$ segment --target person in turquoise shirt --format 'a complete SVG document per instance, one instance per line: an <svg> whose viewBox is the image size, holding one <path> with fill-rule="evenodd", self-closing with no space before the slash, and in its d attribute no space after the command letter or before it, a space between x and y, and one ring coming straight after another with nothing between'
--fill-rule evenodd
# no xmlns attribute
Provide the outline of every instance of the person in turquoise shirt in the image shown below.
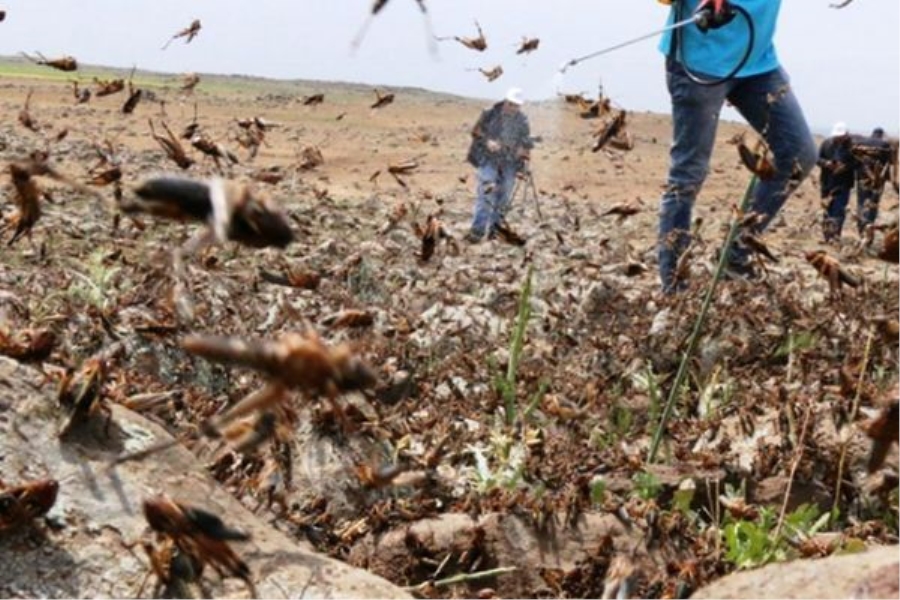
<svg viewBox="0 0 900 600"><path fill-rule="evenodd" d="M780 64L773 41L781 0L673 0L669 18L670 24L700 13L705 16L662 37L660 49L666 57L667 86L672 100L673 138L667 184L660 203L658 249L660 279L664 293L673 293L687 285L677 279L676 264L690 244L691 215L694 203L708 173L720 113L726 99L768 143L776 170L774 176L759 181L755 188L750 209L760 216L751 220L749 234L761 233L816 164L817 152L815 142L786 72ZM748 251L739 238L729 252L726 275L739 278L756 277Z"/></svg>

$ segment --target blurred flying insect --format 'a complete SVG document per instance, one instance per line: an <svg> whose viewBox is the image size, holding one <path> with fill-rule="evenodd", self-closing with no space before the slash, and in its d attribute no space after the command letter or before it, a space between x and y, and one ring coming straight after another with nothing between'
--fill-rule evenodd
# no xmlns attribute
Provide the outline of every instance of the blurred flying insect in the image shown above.
<svg viewBox="0 0 900 600"><path fill-rule="evenodd" d="M515 54L528 54L538 49L540 42L540 38L530 38L524 37Z"/></svg>
<svg viewBox="0 0 900 600"><path fill-rule="evenodd" d="M216 438L230 421L257 411L268 410L285 402L289 390L294 389L312 397L324 395L331 405L334 415L346 426L344 413L337 401L339 393L366 389L375 383L375 374L365 361L353 353L348 345L328 347L315 332L310 329L304 333L288 333L275 341L249 341L232 337L194 335L184 339L182 345L187 351L219 363L249 367L262 373L268 381L264 387L241 400L203 424L202 428L206 434Z"/></svg>
<svg viewBox="0 0 900 600"><path fill-rule="evenodd" d="M455 40L467 48L480 52L484 51L487 47L487 41L479 24L476 20L475 25L479 34L476 37L472 38L456 36L438 37L434 38L438 41Z"/></svg>
<svg viewBox="0 0 900 600"><path fill-rule="evenodd" d="M248 186L217 178L204 181L172 176L158 176L144 180L133 190L133 194L119 200L119 209L126 213L143 212L171 220L203 222L206 226L173 252L173 265L176 279L175 294L176 309L184 320L193 320L193 306L186 289L186 269L184 263L186 257L213 243L232 241L254 248L286 247L294 238L286 216L274 202L257 194Z"/></svg>
<svg viewBox="0 0 900 600"><path fill-rule="evenodd" d="M48 59L38 52L35 53L38 58L34 58L23 52L21 53L26 59L39 65L49 66L49 67L66 72L76 71L78 68L77 60L71 56L65 56L55 59Z"/></svg>
<svg viewBox="0 0 900 600"><path fill-rule="evenodd" d="M494 81L503 75L504 71L501 65L498 65L490 69L486 69L482 68L474 69L479 72L490 82Z"/></svg>
<svg viewBox="0 0 900 600"><path fill-rule="evenodd" d="M165 496L159 496L143 500L143 511L150 528L157 534L163 543L171 542L190 562L192 574L198 581L202 575L203 568L208 564L221 576L227 575L239 578L245 582L253 598L257 596L248 565L242 560L230 546L229 542L241 542L250 540L249 534L227 526L220 517L203 509L176 502ZM153 546L144 545L151 557L151 565L158 565L153 559L156 555ZM166 573L172 576L171 563ZM186 577L188 581L194 578ZM161 573L157 572L159 578Z"/></svg>
<svg viewBox="0 0 900 600"><path fill-rule="evenodd" d="M351 48L354 52L360 46L373 20L384 8L388 4L389 0L374 0L370 13L351 42ZM433 30L429 14L424 0L415 0L419 8L423 18L425 26L427 39L428 49L431 54L435 56L437 49L434 40Z"/></svg>
<svg viewBox="0 0 900 600"><path fill-rule="evenodd" d="M382 94L377 88L374 91L376 98L375 102L369 107L372 109L376 109L381 108L390 104L394 101L395 97L394 93L386 93Z"/></svg>
<svg viewBox="0 0 900 600"><path fill-rule="evenodd" d="M47 513L55 504L60 484L54 479L32 481L15 487L7 487L0 480L0 536L4 533L25 525Z"/></svg>
<svg viewBox="0 0 900 600"><path fill-rule="evenodd" d="M179 31L175 34L163 45L161 49L164 50L169 46L172 41L179 38L185 38L185 44L190 43L197 35L201 29L201 21L198 19L194 19L189 26Z"/></svg>
<svg viewBox="0 0 900 600"><path fill-rule="evenodd" d="M93 80L96 88L94 93L96 97L103 97L121 92L125 87L125 83L124 79L101 80L95 76Z"/></svg>

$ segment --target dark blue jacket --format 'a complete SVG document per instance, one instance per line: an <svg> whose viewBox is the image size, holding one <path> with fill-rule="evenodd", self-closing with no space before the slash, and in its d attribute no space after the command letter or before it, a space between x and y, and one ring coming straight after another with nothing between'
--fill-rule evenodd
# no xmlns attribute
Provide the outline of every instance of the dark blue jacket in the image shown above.
<svg viewBox="0 0 900 600"><path fill-rule="evenodd" d="M856 162L851 151L852 141L850 136L827 137L822 143L819 150L819 159L817 163L821 170L820 179L821 197L826 197L831 195L834 191L842 189L849 190L854 186L855 178Z"/></svg>
<svg viewBox="0 0 900 600"><path fill-rule="evenodd" d="M521 111L510 113L503 113L504 102L500 101L482 112L479 119L472 132L472 140L466 160L475 167L479 167L488 162L492 162L501 167L512 167L518 171L523 167L524 161L518 156L521 150L527 150L533 147L528 119ZM490 139L497 140L501 145L501 150L495 153L489 152L486 147L486 142Z"/></svg>

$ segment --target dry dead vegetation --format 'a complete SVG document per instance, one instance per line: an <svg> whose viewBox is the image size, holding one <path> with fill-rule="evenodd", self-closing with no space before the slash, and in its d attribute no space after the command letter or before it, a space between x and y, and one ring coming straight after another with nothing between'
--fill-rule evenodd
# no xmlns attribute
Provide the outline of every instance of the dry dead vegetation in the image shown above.
<svg viewBox="0 0 900 600"><path fill-rule="evenodd" d="M818 196L812 182L805 183L765 240L779 262L767 261L764 281L721 283L664 433L657 465L645 460L711 275L711 262L749 175L726 140L743 128L724 124L685 270L690 290L671 300L657 295L654 205L665 171L668 125L665 117L628 113L629 145L619 148L593 140L590 124L561 100L528 107L534 133L543 138L533 154L539 199L517 199L509 221L527 243L463 245L475 185L463 157L478 102L395 89L389 106L380 91L340 85L267 89L273 83L219 80L219 92L204 91L206 76L188 98L174 79L125 115L113 98L76 103L68 82L5 80L0 121L0 160L18 165L39 150L48 154L28 201L41 207L23 238L6 247L26 217L17 215L16 168L6 180L0 295L0 353L41 365L51 386L65 382L62 411L82 407L79 419L109 418L98 406L116 402L159 422L203 461L220 484L277 528L323 552L377 573L421 596L682 597L727 571L789 556L815 556L897 540L897 485L890 427L875 426L880 409L897 400L898 270L849 241L843 248L820 247ZM193 321L178 319L170 255L196 228L114 209L142 178L164 171L200 179L222 174L275 199L287 214L295 241L283 250L219 245L186 258L184 281L194 302ZM210 537L208 514L169 502L176 524L155 520L153 529L169 536L161 547L147 546L161 587L169 587L177 556L219 548L220 556L199 560L251 582L254 564ZM871 446L867 430L887 444L887 468L867 473ZM196 143L198 132L235 157L221 162ZM95 194L97 157L118 174ZM394 179L369 176L387 165L412 164L416 165ZM897 195L886 192L882 222L896 218ZM15 118L24 101L38 126L25 129ZM0 476L11 487L20 474L4 472ZM51 132L66 127L70 134L56 142ZM123 459L153 461L151 453Z"/></svg>

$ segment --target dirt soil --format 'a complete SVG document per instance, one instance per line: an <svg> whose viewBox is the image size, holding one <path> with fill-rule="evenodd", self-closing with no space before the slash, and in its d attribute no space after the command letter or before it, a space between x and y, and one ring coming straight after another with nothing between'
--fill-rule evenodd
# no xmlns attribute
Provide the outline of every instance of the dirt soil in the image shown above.
<svg viewBox="0 0 900 600"><path fill-rule="evenodd" d="M45 194L34 230L7 247L12 231L0 233L0 347L10 355L44 329L53 333L51 350L21 357L41 363L50 387L116 343L125 349L107 361L99 402L128 406L180 438L232 496L284 533L423 596L598 597L620 585L636 597L677 597L736 569L723 544L723 523L805 504L839 511L828 529L839 542L812 550L797 541L794 557L897 541L896 451L890 451L886 470L869 477L864 469L872 445L863 428L897 392L898 270L861 247L849 216L842 247L822 245L816 176L806 180L763 239L779 262L766 261L764 280L720 282L660 446L658 465L645 466L648 450L713 271L715 255L751 177L730 140L749 129L738 122L721 124L708 181L697 204L689 290L672 299L659 295L655 259L657 204L666 172L671 119L666 115L629 113L626 125L635 147L591 151L603 119L585 119L563 99L524 106L538 142L531 161L537 195L517 195L508 222L526 243L464 243L474 199L475 172L464 160L471 127L486 103L411 89L392 89L396 100L378 109L370 86L203 76L193 92L181 91L178 76L139 74L134 81L145 93L131 114L122 114L127 90L78 105L66 78L0 78L0 162L7 164L47 149L52 168L79 186L37 176ZM220 365L188 353L180 343L191 332L270 340L311 326L329 346L345 343L378 375L376 385L338 399L346 421L324 399L292 394L273 437L247 453L200 434L201 423L262 385L254 370ZM218 175L252 185L286 210L297 239L283 251L224 245L205 250L188 260L188 278L197 316L187 324L174 312L171 255L199 226L116 212L113 186L95 186L95 175L118 165L124 197L145 177L166 173L202 179ZM217 163L181 139L193 166L180 170L152 136L149 121L160 136L166 123L176 137L189 125L236 155L237 163ZM822 249L863 283L834 292L805 256ZM432 216L446 233L425 261L419 234ZM251 155L242 121L258 118L268 125L255 157ZM897 193L885 192L880 223L896 221ZM1 209L7 221L17 212L6 170ZM28 477L0 460L0 480L10 486ZM637 210L628 217L604 213L624 203ZM393 175L389 168L409 162L415 167ZM304 103L321 92L322 103Z"/></svg>

